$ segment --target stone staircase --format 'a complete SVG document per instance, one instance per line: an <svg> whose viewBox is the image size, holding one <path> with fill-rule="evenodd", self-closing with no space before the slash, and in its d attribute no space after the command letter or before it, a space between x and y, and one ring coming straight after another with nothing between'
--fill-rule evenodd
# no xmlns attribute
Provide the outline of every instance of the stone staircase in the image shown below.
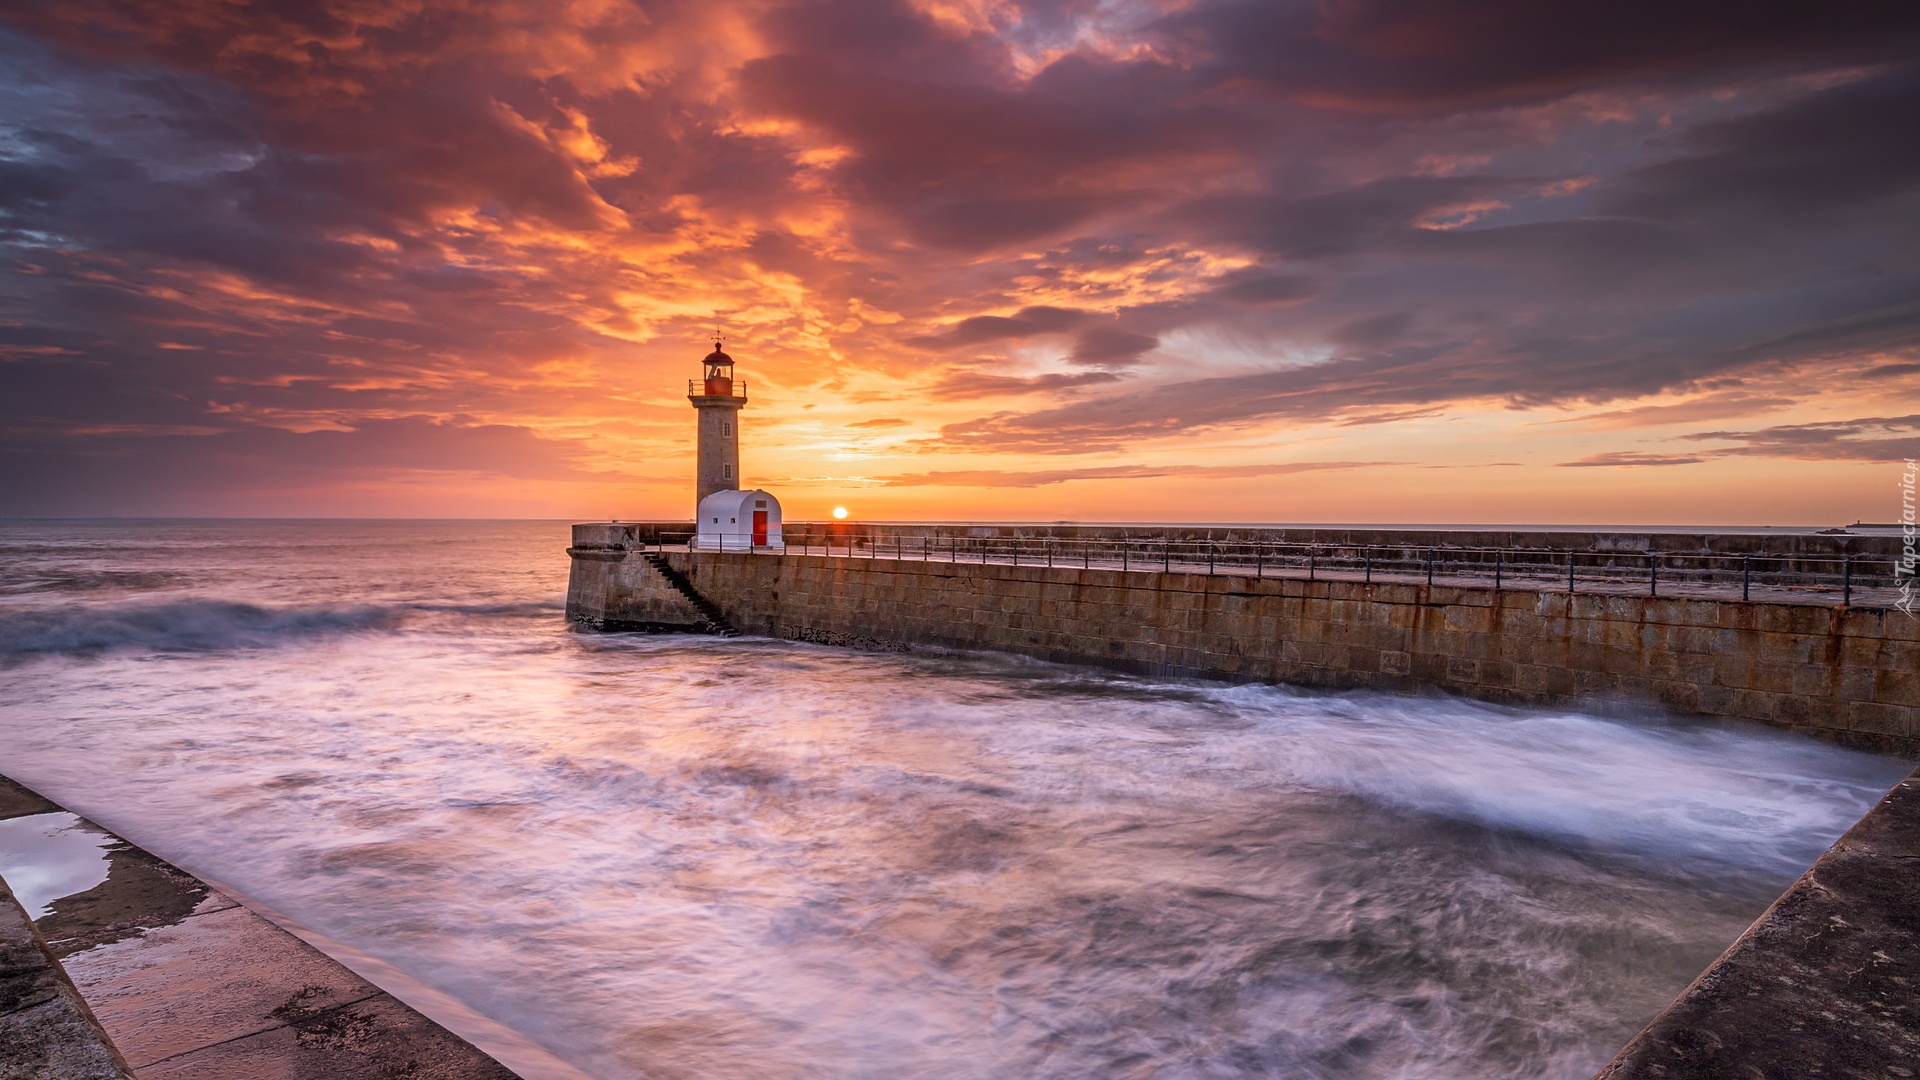
<svg viewBox="0 0 1920 1080"><path fill-rule="evenodd" d="M671 565L664 555L657 553L644 553L643 557L673 588L689 601L701 616L709 632L722 637L732 638L739 636L739 632L728 622L720 609L696 590L685 576Z"/></svg>

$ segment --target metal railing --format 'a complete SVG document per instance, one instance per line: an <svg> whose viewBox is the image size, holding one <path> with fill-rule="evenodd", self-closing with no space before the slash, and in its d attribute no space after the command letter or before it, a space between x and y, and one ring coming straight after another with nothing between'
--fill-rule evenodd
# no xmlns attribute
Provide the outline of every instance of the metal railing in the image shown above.
<svg viewBox="0 0 1920 1080"><path fill-rule="evenodd" d="M678 541L675 546L686 545L693 549L702 551L751 552L758 550L767 553L781 553L783 541L778 533L769 534L765 543L755 544L751 535L720 535L700 542L697 547L692 544L690 529L689 538Z"/></svg>
<svg viewBox="0 0 1920 1080"><path fill-rule="evenodd" d="M1410 584L1445 585L1659 596L1737 595L1752 598L1889 603L1897 588L1895 559L1869 555L1738 554L1541 549L1537 548L1148 539L980 537L955 532L839 533L829 528L790 524L784 528L787 553L1204 574Z"/></svg>
<svg viewBox="0 0 1920 1080"><path fill-rule="evenodd" d="M785 523L785 554L1252 577L1625 595L1755 599L1795 603L1890 606L1899 594L1896 558L1871 554L1657 552L1472 546L1274 542L1235 540L981 536L958 530L864 526L854 529L821 523ZM693 535L693 528L651 527L636 540L646 550L684 549Z"/></svg>
<svg viewBox="0 0 1920 1080"><path fill-rule="evenodd" d="M747 384L745 379L728 380L730 384L724 393L709 393L708 380L700 379L689 379L689 396L700 396L734 398L745 398L747 394Z"/></svg>

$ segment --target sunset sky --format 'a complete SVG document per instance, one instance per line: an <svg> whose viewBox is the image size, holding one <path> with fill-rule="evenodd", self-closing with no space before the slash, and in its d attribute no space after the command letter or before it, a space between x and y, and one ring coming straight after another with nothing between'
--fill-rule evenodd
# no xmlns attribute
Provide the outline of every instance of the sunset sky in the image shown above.
<svg viewBox="0 0 1920 1080"><path fill-rule="evenodd" d="M693 415L684 394L717 325L749 386L743 471L805 519L842 504L864 519L1783 524L1897 520L1899 463L1920 445L1920 3L1575 3L1516 0L403 0L44 1L0 13L0 515L690 517Z"/></svg>

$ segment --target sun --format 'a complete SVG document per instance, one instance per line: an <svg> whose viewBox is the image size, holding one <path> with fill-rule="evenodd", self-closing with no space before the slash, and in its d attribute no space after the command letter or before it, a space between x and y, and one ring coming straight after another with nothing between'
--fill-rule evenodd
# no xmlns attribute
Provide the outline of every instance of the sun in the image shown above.
<svg viewBox="0 0 1920 1080"><path fill-rule="evenodd" d="M844 507L835 507L832 511L832 516L836 519L844 519L848 517L848 510Z"/></svg>

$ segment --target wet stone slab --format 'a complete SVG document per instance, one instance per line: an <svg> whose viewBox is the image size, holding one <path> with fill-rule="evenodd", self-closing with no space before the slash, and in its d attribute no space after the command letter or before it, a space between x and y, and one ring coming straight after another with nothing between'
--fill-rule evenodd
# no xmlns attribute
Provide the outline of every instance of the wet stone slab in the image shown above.
<svg viewBox="0 0 1920 1080"><path fill-rule="evenodd" d="M24 913L8 893L0 910L0 931L10 907L21 927L12 938L0 932L0 1077L126 1078L126 1071L93 1071L78 1055L88 1008L137 1080L321 1080L404 1077L414 1080L515 1080L514 1074L472 1046L289 933L183 871L0 777L0 819L43 815L42 831L83 830L95 835L108 866L104 878L92 887L50 900L36 924L41 942L35 944ZM65 1014L51 957L56 957L71 982ZM106 1042L95 1035L97 1055L118 1070ZM26 946L46 961L32 971Z"/></svg>
<svg viewBox="0 0 1920 1080"><path fill-rule="evenodd" d="M0 882L0 1076L10 1080L127 1080L130 1074L70 983L63 979L55 961L36 935L24 911L4 882Z"/></svg>
<svg viewBox="0 0 1920 1080"><path fill-rule="evenodd" d="M1820 1077L1898 1080L1920 1076L1920 771L1894 789L1820 859L1698 979L1597 1075L1596 1080L1803 1080Z"/></svg>

